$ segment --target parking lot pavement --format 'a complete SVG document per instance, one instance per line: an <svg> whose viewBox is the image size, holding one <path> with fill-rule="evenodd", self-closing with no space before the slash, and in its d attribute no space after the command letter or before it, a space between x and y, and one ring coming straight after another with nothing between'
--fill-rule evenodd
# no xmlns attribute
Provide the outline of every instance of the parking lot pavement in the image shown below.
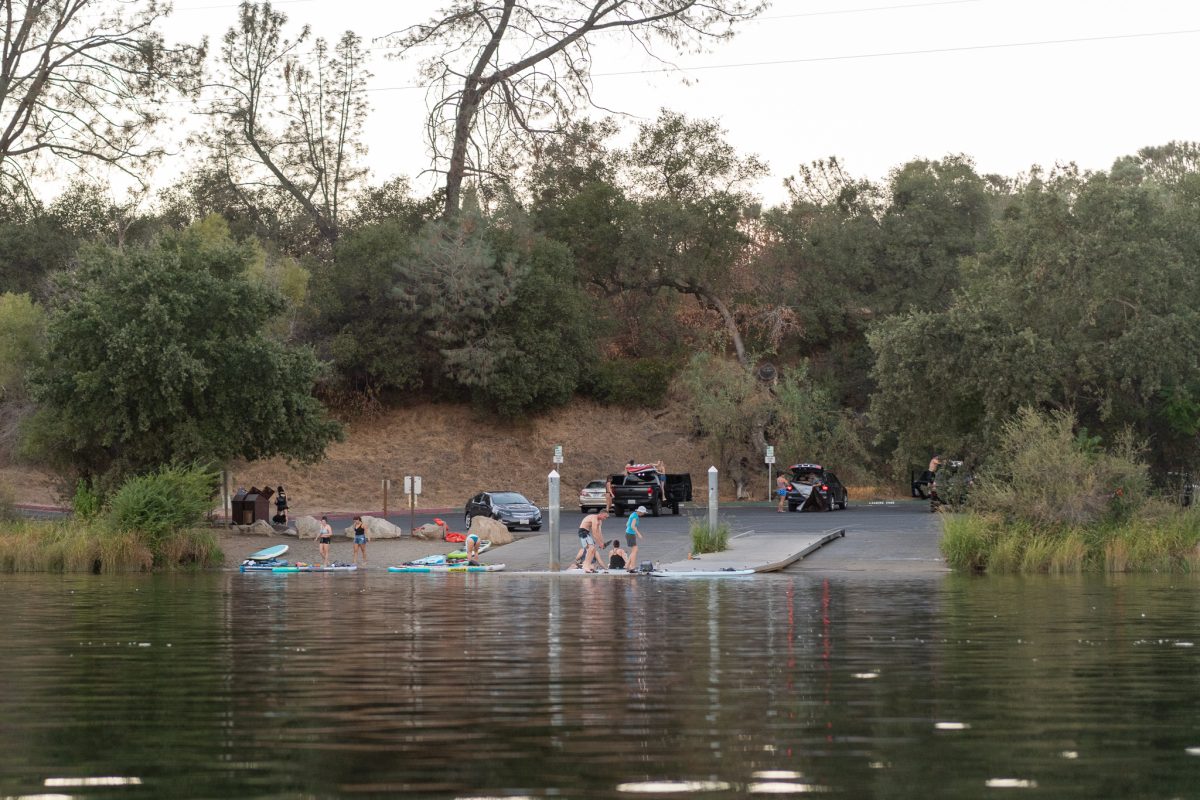
<svg viewBox="0 0 1200 800"><path fill-rule="evenodd" d="M749 539L818 533L844 528L847 533L788 568L788 572L889 574L942 574L947 570L937 548L941 533L940 517L929 513L927 502L899 501L887 505L852 504L845 511L778 514L769 507L732 505L721 509L720 518L730 523L731 535ZM689 526L692 518L706 519L707 508L691 506L679 516L641 517L640 527L644 536L639 548L639 561L662 563L686 559L690 546ZM517 541L489 552L483 560L493 563L505 563L509 570L547 570L550 558L550 542L545 530L535 535L517 533ZM563 510L560 519L560 564L569 565L578 550L577 528L584 515ZM611 516L603 524L605 539L623 538L626 518Z"/></svg>

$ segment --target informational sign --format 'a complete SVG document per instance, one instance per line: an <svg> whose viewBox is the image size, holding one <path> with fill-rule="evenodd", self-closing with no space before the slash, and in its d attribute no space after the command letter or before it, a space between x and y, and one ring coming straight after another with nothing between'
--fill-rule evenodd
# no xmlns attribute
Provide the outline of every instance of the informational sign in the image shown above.
<svg viewBox="0 0 1200 800"><path fill-rule="evenodd" d="M775 464L775 459L774 446L768 445L766 449L765 463L770 464Z"/></svg>
<svg viewBox="0 0 1200 800"><path fill-rule="evenodd" d="M776 459L773 455L771 456L767 456L765 459L765 463L768 464L772 464L776 463Z"/></svg>
<svg viewBox="0 0 1200 800"><path fill-rule="evenodd" d="M554 449L553 463L558 464L563 464L563 447L560 445L556 445Z"/></svg>
<svg viewBox="0 0 1200 800"><path fill-rule="evenodd" d="M421 476L404 476L404 493L407 495L420 495L422 492L422 480Z"/></svg>

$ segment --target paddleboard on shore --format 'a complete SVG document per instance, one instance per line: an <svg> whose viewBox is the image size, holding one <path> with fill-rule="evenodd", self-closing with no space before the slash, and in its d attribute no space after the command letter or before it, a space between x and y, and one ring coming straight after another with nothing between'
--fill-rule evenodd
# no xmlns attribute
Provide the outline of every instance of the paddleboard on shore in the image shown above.
<svg viewBox="0 0 1200 800"><path fill-rule="evenodd" d="M452 565L456 562L465 562L468 557L465 550L456 550L446 554L436 554L420 558L407 562L403 566L429 566ZM491 548L491 540L481 540L478 551L480 554Z"/></svg>
<svg viewBox="0 0 1200 800"><path fill-rule="evenodd" d="M743 577L755 575L754 569L739 569L727 568L716 570L681 570L677 571L657 570L650 573L651 576L661 578L710 578Z"/></svg>
<svg viewBox="0 0 1200 800"><path fill-rule="evenodd" d="M359 569L358 565L350 564L343 564L337 563L326 566L309 564L297 564L272 568L272 572L279 573L316 572L344 572L355 571Z"/></svg>
<svg viewBox="0 0 1200 800"><path fill-rule="evenodd" d="M268 561L277 559L288 551L290 545L284 544L280 544L274 546L268 547L249 555L246 560L251 561Z"/></svg>
<svg viewBox="0 0 1200 800"><path fill-rule="evenodd" d="M589 572L576 568L572 568L559 571L563 575L593 577L625 577L630 578L650 574L639 570L632 573L625 569L602 569Z"/></svg>
<svg viewBox="0 0 1200 800"><path fill-rule="evenodd" d="M434 573L461 573L494 572L503 571L506 565L502 564L477 565L459 564L443 564L439 565L421 564L408 564L388 567L388 572L393 573L429 574Z"/></svg>
<svg viewBox="0 0 1200 800"><path fill-rule="evenodd" d="M287 560L272 559L264 561L259 561L247 559L240 566L240 571L245 572L249 571L254 572L269 572L278 567L291 566Z"/></svg>

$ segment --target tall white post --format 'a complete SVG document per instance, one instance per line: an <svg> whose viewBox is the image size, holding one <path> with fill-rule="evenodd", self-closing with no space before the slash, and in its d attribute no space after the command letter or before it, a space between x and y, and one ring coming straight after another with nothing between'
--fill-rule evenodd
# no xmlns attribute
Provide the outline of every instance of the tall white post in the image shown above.
<svg viewBox="0 0 1200 800"><path fill-rule="evenodd" d="M560 476L557 470L552 470L548 476L548 506L549 524L550 570L556 572L560 570L560 541L559 530L560 524L559 520L560 512Z"/></svg>
<svg viewBox="0 0 1200 800"><path fill-rule="evenodd" d="M708 498L709 526L711 531L715 531L717 527L718 501L718 469L712 465L708 471Z"/></svg>

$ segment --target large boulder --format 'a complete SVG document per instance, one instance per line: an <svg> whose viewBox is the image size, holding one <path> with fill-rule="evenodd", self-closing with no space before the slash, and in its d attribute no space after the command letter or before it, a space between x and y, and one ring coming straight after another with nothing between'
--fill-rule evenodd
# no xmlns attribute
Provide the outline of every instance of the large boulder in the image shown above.
<svg viewBox="0 0 1200 800"><path fill-rule="evenodd" d="M439 526L432 523L427 523L413 529L412 534L415 538L422 540L441 540L442 530Z"/></svg>
<svg viewBox="0 0 1200 800"><path fill-rule="evenodd" d="M298 538L302 540L315 539L319 535L320 529L320 523L315 517L309 516L303 516L296 519L296 529Z"/></svg>
<svg viewBox="0 0 1200 800"><path fill-rule="evenodd" d="M497 546L511 543L514 537L504 524L490 517L476 516L472 520L469 532L477 534L482 539L491 540L493 546Z"/></svg>
<svg viewBox="0 0 1200 800"><path fill-rule="evenodd" d="M233 532L240 535L255 536L273 536L277 533L270 523L265 520L256 520L252 525L237 525L233 526Z"/></svg>
<svg viewBox="0 0 1200 800"><path fill-rule="evenodd" d="M369 539L398 539L402 537L402 529L383 518L364 516L363 521L368 531Z"/></svg>
<svg viewBox="0 0 1200 800"><path fill-rule="evenodd" d="M383 539L398 539L402 537L402 529L382 518L363 515L362 520L370 540ZM353 523L345 529L345 536L352 539L354 535Z"/></svg>

